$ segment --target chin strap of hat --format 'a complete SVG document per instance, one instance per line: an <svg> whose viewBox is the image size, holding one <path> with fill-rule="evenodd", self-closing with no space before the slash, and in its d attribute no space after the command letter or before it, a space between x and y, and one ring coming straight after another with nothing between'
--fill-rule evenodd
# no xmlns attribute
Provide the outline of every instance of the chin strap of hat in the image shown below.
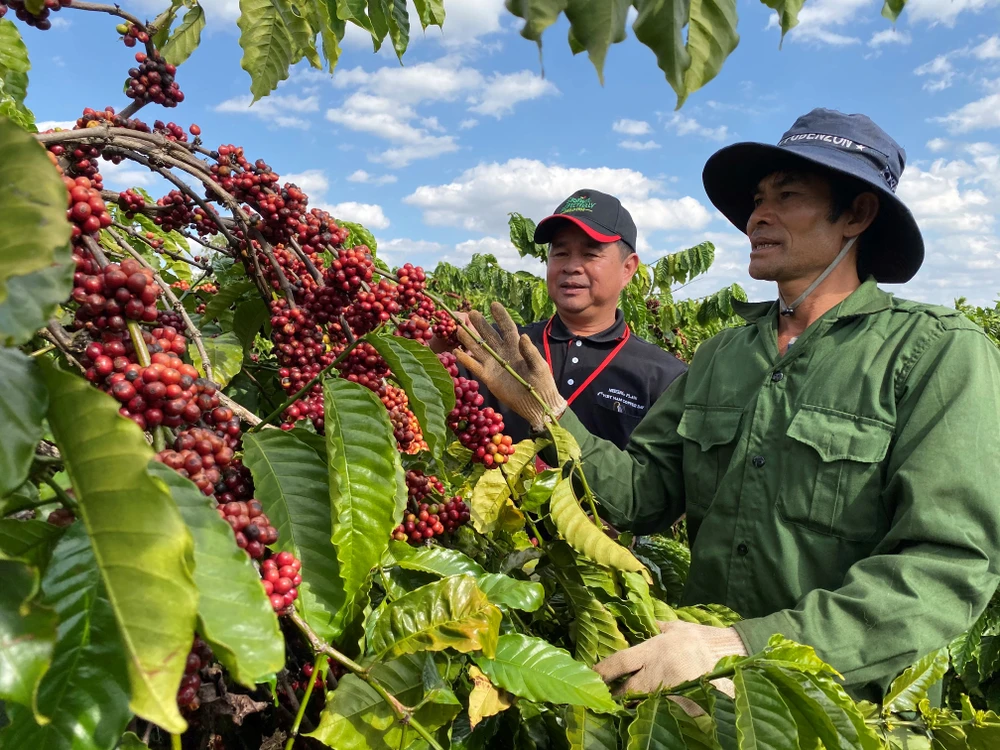
<svg viewBox="0 0 1000 750"><path fill-rule="evenodd" d="M829 275L840 263L854 244L857 238L853 237L848 239L843 248L830 264L804 291L794 302L786 305L779 292L778 297L781 315L790 317L801 304Z"/></svg>

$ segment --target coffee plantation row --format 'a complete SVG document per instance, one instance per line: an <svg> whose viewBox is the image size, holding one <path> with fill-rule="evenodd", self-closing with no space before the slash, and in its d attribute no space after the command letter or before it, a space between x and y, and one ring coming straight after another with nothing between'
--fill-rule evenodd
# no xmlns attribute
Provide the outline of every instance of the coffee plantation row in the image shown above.
<svg viewBox="0 0 1000 750"><path fill-rule="evenodd" d="M199 127L136 117L145 106L183 103L175 54L189 30L154 28L120 9L75 2L26 3L9 6L22 24L0 19L0 71L8 117L0 117L0 338L0 410L5 429L0 468L0 748L423 748L875 749L888 746L991 747L1000 740L992 675L1000 659L994 608L950 648L926 656L900 676L881 706L854 703L811 648L775 637L762 653L724 660L706 677L659 694L615 696L591 668L597 660L659 633L657 622L679 620L726 627L739 617L722 606L679 606L690 555L683 534L634 539L604 526L583 476L578 446L562 429L516 444L450 354L431 351L431 338L453 341L459 323L450 310L484 305L450 268L386 267L369 232L309 206L308 196L238 144L206 145ZM137 65L127 71L128 107L84 110L72 129L36 133L24 102L28 57L19 32L27 24L43 34L50 12L97 11L120 17L120 38ZM669 290L712 264L707 243L645 268L622 300L631 322L682 355L727 322L736 286L696 302L674 303ZM473 271L524 319L547 314L543 283L479 257ZM165 196L105 190L100 166L126 160L150 169L173 186ZM927 690L944 677L951 709L930 706ZM511 237L525 253L528 225L515 215ZM686 696L705 712L692 718L669 695ZM710 684L722 676L734 680L734 700Z"/></svg>

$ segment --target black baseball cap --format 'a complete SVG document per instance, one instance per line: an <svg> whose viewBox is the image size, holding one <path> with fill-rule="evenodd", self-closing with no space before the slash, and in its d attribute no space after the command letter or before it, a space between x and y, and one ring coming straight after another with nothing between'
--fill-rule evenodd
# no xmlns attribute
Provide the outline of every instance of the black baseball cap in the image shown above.
<svg viewBox="0 0 1000 750"><path fill-rule="evenodd" d="M878 281L886 283L904 283L916 274L924 259L924 243L915 218L895 192L905 166L906 156L904 149L868 117L861 114L845 114L835 110L818 108L798 118L776 145L760 143L738 143L723 148L710 157L703 171L703 183L709 199L730 222L744 233L754 208L753 199L758 182L772 172L805 164L816 165L858 180L880 197L880 208L875 220L864 234L864 244L858 257L859 275L863 280L870 273Z"/></svg>
<svg viewBox="0 0 1000 750"><path fill-rule="evenodd" d="M600 242L623 241L635 253L637 231L633 219L617 198L592 189L582 189L575 192L561 203L554 213L544 219L537 225L534 236L534 241L539 244L549 243L563 221L569 221L581 228L591 238Z"/></svg>

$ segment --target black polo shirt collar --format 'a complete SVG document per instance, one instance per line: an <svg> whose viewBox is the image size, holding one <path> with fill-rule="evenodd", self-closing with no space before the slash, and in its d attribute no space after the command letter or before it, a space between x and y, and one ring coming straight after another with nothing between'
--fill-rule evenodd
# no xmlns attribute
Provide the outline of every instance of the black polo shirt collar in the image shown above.
<svg viewBox="0 0 1000 750"><path fill-rule="evenodd" d="M626 330L626 324L621 309L616 309L616 316L615 323L606 329L591 336L578 336L570 331L557 313L553 318L549 335L552 340L561 342L580 339L592 343L600 344L620 341Z"/></svg>

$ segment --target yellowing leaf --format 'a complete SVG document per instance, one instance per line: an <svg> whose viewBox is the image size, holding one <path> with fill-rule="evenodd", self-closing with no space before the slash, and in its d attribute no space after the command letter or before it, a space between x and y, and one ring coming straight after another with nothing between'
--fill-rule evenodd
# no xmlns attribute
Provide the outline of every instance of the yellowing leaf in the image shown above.
<svg viewBox="0 0 1000 750"><path fill-rule="evenodd" d="M511 706L512 702L511 696L504 690L496 688L479 668L473 665L469 669L469 675L473 682L473 688L469 697L469 720L470 726L474 727L484 718L498 714Z"/></svg>
<svg viewBox="0 0 1000 750"><path fill-rule="evenodd" d="M519 443L507 463L497 468L486 471L475 485L470 503L470 510L473 526L478 532L485 534L495 530L499 519L511 495L511 488L527 464L532 461L539 448L535 441L525 440Z"/></svg>

